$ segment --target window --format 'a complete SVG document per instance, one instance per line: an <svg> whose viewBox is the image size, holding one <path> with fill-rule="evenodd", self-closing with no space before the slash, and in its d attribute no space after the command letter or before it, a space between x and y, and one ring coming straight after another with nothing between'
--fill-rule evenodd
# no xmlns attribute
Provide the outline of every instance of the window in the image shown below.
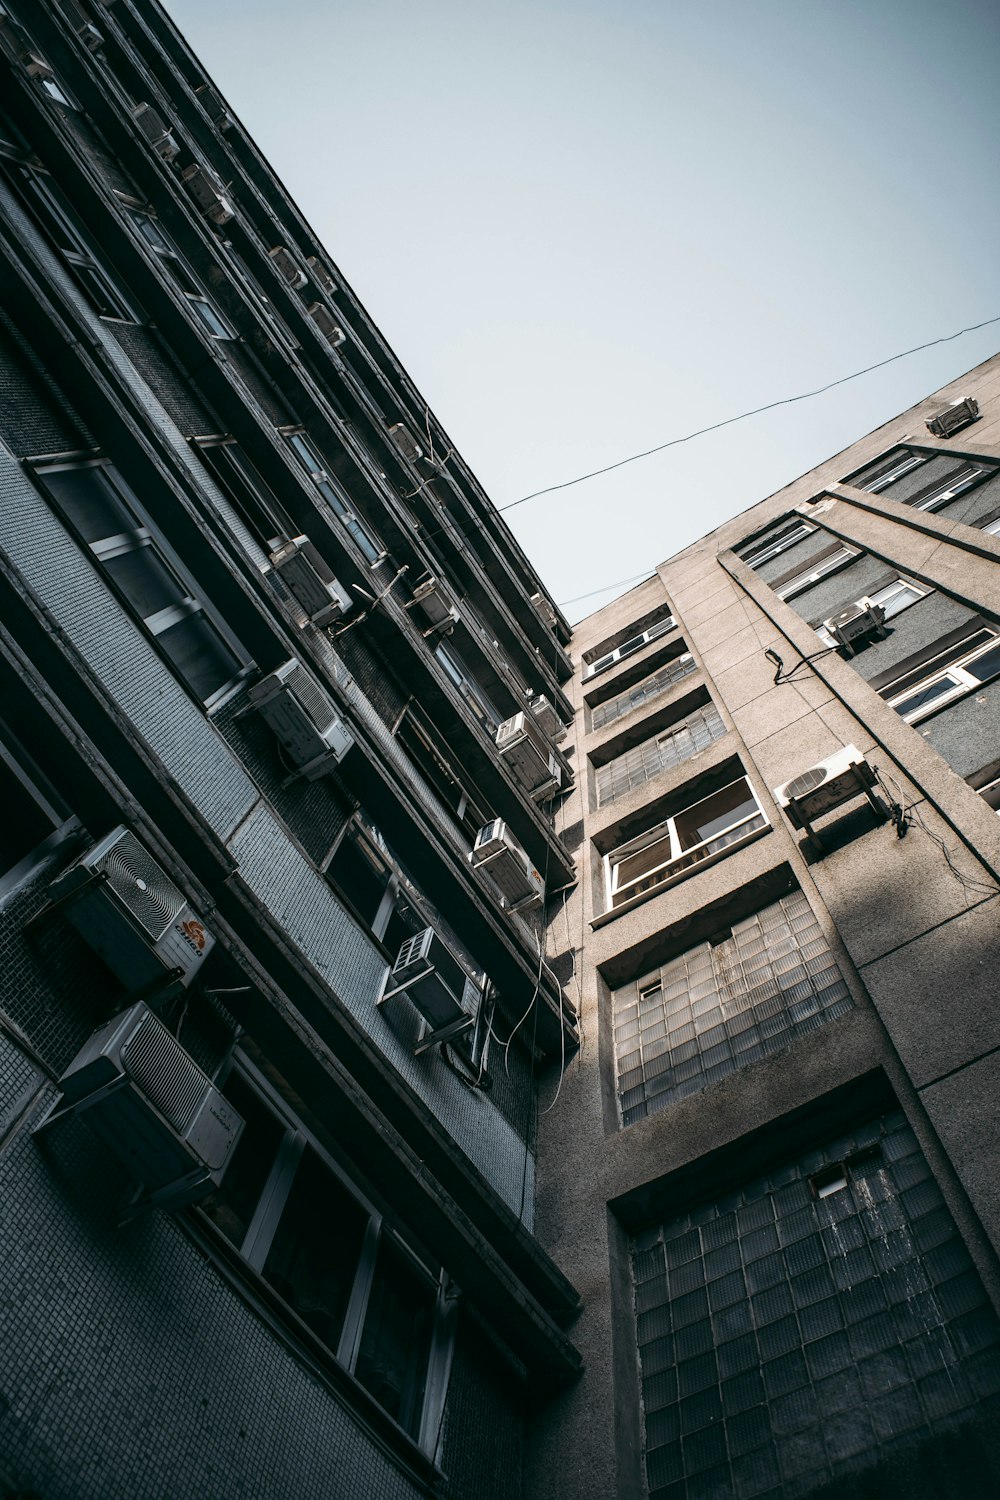
<svg viewBox="0 0 1000 1500"><path fill-rule="evenodd" d="M975 464L960 464L954 472L911 499L905 502L917 510L936 511L957 498L971 488L981 479L993 471L985 465Z"/></svg>
<svg viewBox="0 0 1000 1500"><path fill-rule="evenodd" d="M1000 533L1000 515L985 524L980 528L986 533L995 535Z"/></svg>
<svg viewBox="0 0 1000 1500"><path fill-rule="evenodd" d="M245 1059L240 1058L223 1091L247 1122L221 1187L202 1204L202 1211L281 1300L293 1325L309 1331L398 1425L432 1457L436 1446L446 1389L455 1300L445 1274L425 1263L334 1163L317 1140L277 1098Z"/></svg>
<svg viewBox="0 0 1000 1500"><path fill-rule="evenodd" d="M685 652L664 665L634 686L616 697L594 707L591 714L591 726L594 730L602 728L666 691L675 684L695 672L697 668L691 653Z"/></svg>
<svg viewBox="0 0 1000 1500"><path fill-rule="evenodd" d="M624 753L596 770L597 806L607 805L666 769L682 764L727 732L714 703L708 703L679 722L672 724L650 740Z"/></svg>
<svg viewBox="0 0 1000 1500"><path fill-rule="evenodd" d="M948 660L943 661L941 656L881 691L881 696L910 724L918 723L946 705L964 696L1000 675L1000 643L993 632L981 631L956 647ZM907 684L901 691L901 682Z"/></svg>
<svg viewBox="0 0 1000 1500"><path fill-rule="evenodd" d="M672 616L668 615L620 644L584 667L584 678L589 678L607 669L626 657L642 649L648 644L676 628L676 623Z"/></svg>
<svg viewBox="0 0 1000 1500"><path fill-rule="evenodd" d="M444 743L430 724L416 714L412 706L404 714L396 730L396 737L406 750L421 774L444 804L453 814L456 822L469 837L470 844L480 830L493 817L468 792L463 780L452 765Z"/></svg>
<svg viewBox="0 0 1000 1500"><path fill-rule="evenodd" d="M111 464L98 460L90 463L47 466L36 471L38 479L122 600L140 622L181 679L201 702L213 706L240 679L247 667L235 644L207 614L205 605L195 597L176 560L152 534L140 516L137 502Z"/></svg>
<svg viewBox="0 0 1000 1500"><path fill-rule="evenodd" d="M861 555L859 549L844 544L814 563L807 569L780 584L774 585L774 590L778 597L786 601L809 588L823 578Z"/></svg>
<svg viewBox="0 0 1000 1500"><path fill-rule="evenodd" d="M440 640L434 648L434 654L448 676L492 738L503 718L488 696L466 666L454 647Z"/></svg>
<svg viewBox="0 0 1000 1500"><path fill-rule="evenodd" d="M604 856L609 903L613 908L684 875L769 826L746 777L741 777Z"/></svg>
<svg viewBox="0 0 1000 1500"><path fill-rule="evenodd" d="M757 570L775 557L796 545L818 529L814 524L800 519L796 519L779 531L773 531L764 538L750 544L746 548L738 549L737 555L752 569Z"/></svg>
<svg viewBox="0 0 1000 1500"><path fill-rule="evenodd" d="M929 589L910 580L900 577L865 597L865 603L881 606L887 621L929 593ZM824 626L818 626L815 633L825 645L835 649L840 644Z"/></svg>
<svg viewBox="0 0 1000 1500"><path fill-rule="evenodd" d="M916 452L906 449L897 449L863 470L856 471L845 479L844 483L871 493L877 493L887 488L913 470L928 462L931 454Z"/></svg>
<svg viewBox="0 0 1000 1500"><path fill-rule="evenodd" d="M287 436L289 445L327 503L355 541L368 563L374 565L385 557L385 552L372 531L362 519L356 515L338 483L332 479L326 471L318 454L307 435L303 433L294 433Z"/></svg>
<svg viewBox="0 0 1000 1500"><path fill-rule="evenodd" d="M266 550L273 551L287 538L297 534L298 529L261 475L235 442L221 436L214 438L201 438L194 440L198 453L257 540Z"/></svg>
<svg viewBox="0 0 1000 1500"><path fill-rule="evenodd" d="M851 996L818 921L801 891L795 891L664 964L658 971L614 992L614 1036L622 1123L626 1125L788 1045L794 1039L851 1008Z"/></svg>
<svg viewBox="0 0 1000 1500"><path fill-rule="evenodd" d="M0 900L21 884L68 834L79 826L58 794L39 771L11 728L0 719L0 796L4 810L0 826Z"/></svg>
<svg viewBox="0 0 1000 1500"><path fill-rule="evenodd" d="M186 300L192 311L212 338L222 339L233 338L232 331L191 272L174 245L160 225L149 213L128 209L126 213L146 243L158 257L171 282Z"/></svg>

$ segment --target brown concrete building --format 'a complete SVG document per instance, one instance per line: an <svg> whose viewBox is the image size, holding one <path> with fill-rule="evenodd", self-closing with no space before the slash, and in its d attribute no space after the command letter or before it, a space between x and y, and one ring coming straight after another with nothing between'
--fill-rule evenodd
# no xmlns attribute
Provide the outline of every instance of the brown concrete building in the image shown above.
<svg viewBox="0 0 1000 1500"><path fill-rule="evenodd" d="M696 1500L823 1493L977 1495L997 1492L995 1412L1000 1391L998 1122L997 883L1000 873L1000 358L994 358L658 567L655 575L574 630L577 788L560 813L564 841L577 847L579 883L550 916L549 959L579 1005L583 1041L539 1127L537 1235L584 1299L574 1336L585 1362L582 1380L540 1416L528 1476L531 1495ZM936 438L926 424L945 406L954 431Z"/></svg>

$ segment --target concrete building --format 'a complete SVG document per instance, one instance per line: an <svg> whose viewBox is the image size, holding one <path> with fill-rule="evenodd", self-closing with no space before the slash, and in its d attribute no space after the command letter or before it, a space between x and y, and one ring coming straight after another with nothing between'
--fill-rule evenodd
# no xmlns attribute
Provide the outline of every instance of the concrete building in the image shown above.
<svg viewBox="0 0 1000 1500"><path fill-rule="evenodd" d="M989 363L657 569L657 575L573 631L316 235L155 0L1 0L0 12L0 954L0 1495L5 1500L208 1500L444 1496L454 1500L750 1500L811 1494L992 1495L1000 1480L995 1414L1000 1395L995 984L1000 754L1000 360Z"/></svg>

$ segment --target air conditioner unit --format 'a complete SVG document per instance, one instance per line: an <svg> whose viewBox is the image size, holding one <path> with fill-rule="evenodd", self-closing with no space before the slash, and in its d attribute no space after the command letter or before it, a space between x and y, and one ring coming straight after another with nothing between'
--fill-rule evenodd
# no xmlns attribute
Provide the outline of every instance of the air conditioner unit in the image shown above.
<svg viewBox="0 0 1000 1500"><path fill-rule="evenodd" d="M229 222L235 215L235 207L226 195L225 185L217 173L209 166L197 163L192 163L181 171L181 178L203 215L213 223L220 226Z"/></svg>
<svg viewBox="0 0 1000 1500"><path fill-rule="evenodd" d="M268 251L268 256L284 280L292 289L297 290L307 285L308 278L305 272L298 264L292 253L285 246L277 246Z"/></svg>
<svg viewBox="0 0 1000 1500"><path fill-rule="evenodd" d="M538 695L530 701L529 706L537 724L541 729L546 738L555 743L559 743L564 740L568 732L567 726L563 723L551 701L544 695Z"/></svg>
<svg viewBox="0 0 1000 1500"><path fill-rule="evenodd" d="M395 423L388 428L388 433L398 451L410 462L415 462L424 456L424 451L405 425L401 423Z"/></svg>
<svg viewBox="0 0 1000 1500"><path fill-rule="evenodd" d="M227 131L233 124L234 120L217 91L210 83L204 83L194 90L195 96L216 128L223 132Z"/></svg>
<svg viewBox="0 0 1000 1500"><path fill-rule="evenodd" d="M120 826L88 850L50 884L50 895L64 906L65 916L131 992L164 984L190 985L214 945L214 938L163 869L134 834Z"/></svg>
<svg viewBox="0 0 1000 1500"><path fill-rule="evenodd" d="M314 281L321 289L331 294L335 292L337 288L334 280L319 258L315 256L308 256L305 262Z"/></svg>
<svg viewBox="0 0 1000 1500"><path fill-rule="evenodd" d="M336 348L342 345L346 340L346 334L343 329L338 326L332 314L324 304L319 302L315 302L306 307L307 314L330 346Z"/></svg>
<svg viewBox="0 0 1000 1500"><path fill-rule="evenodd" d="M140 103L133 109L133 118L141 134L154 151L166 161L171 161L178 155L180 147L169 126L149 103Z"/></svg>
<svg viewBox="0 0 1000 1500"><path fill-rule="evenodd" d="M270 555L271 565L283 580L312 623L325 626L333 623L342 618L352 607L353 601L349 592L337 579L312 541L303 535L291 539Z"/></svg>
<svg viewBox="0 0 1000 1500"><path fill-rule="evenodd" d="M419 1052L468 1030L474 1024L474 1017L466 1006L465 999L468 977L446 944L433 928L428 927L405 941L400 948L389 977L388 987L379 1004L383 1004L391 998L404 992L430 1028L429 1034L423 1037L415 1050Z"/></svg>
<svg viewBox="0 0 1000 1500"><path fill-rule="evenodd" d="M354 744L354 740L328 694L313 675L293 657L248 690L251 701L276 735L302 775L311 780L326 774L341 761Z"/></svg>
<svg viewBox="0 0 1000 1500"><path fill-rule="evenodd" d="M808 828L813 820L861 794L867 796L876 783L875 772L855 746L849 745L774 790L775 799L795 828Z"/></svg>
<svg viewBox="0 0 1000 1500"><path fill-rule="evenodd" d="M557 756L547 742L532 714L526 711L522 711L503 722L497 729L496 742L500 755L508 764L519 781L536 801L542 801L553 795L562 785L562 773Z"/></svg>
<svg viewBox="0 0 1000 1500"><path fill-rule="evenodd" d="M530 595L530 602L544 622L550 629L555 629L557 622L557 617L554 607L549 599L540 592Z"/></svg>
<svg viewBox="0 0 1000 1500"><path fill-rule="evenodd" d="M838 645L846 646L881 631L885 621L885 611L882 606L871 602L868 598L862 598L823 622L823 627Z"/></svg>
<svg viewBox="0 0 1000 1500"><path fill-rule="evenodd" d="M934 435L941 438L947 438L977 420L979 416L979 405L974 397L966 397L952 402L932 415L926 422L927 429Z"/></svg>
<svg viewBox="0 0 1000 1500"><path fill-rule="evenodd" d="M442 581L430 576L417 585L410 600L405 607L409 610L419 609L429 623L430 629L426 634L436 633L440 635L450 634L459 618L459 611L449 590Z"/></svg>
<svg viewBox="0 0 1000 1500"><path fill-rule="evenodd" d="M470 856L473 866L478 869L485 869L499 888L512 910L526 910L539 906L544 898L544 882L542 874L534 866L529 856L503 820L495 819L479 830Z"/></svg>
<svg viewBox="0 0 1000 1500"><path fill-rule="evenodd" d="M153 1012L139 1001L94 1033L58 1081L61 1096L37 1129L42 1131L70 1114L84 1114L89 1125L145 1190L142 1206L177 1207L197 1200L218 1186L242 1132L244 1120Z"/></svg>
<svg viewBox="0 0 1000 1500"><path fill-rule="evenodd" d="M87 48L91 51L96 51L103 43L103 37L97 27L92 23L81 5L75 0L70 0L69 7L73 14L72 26L76 34Z"/></svg>

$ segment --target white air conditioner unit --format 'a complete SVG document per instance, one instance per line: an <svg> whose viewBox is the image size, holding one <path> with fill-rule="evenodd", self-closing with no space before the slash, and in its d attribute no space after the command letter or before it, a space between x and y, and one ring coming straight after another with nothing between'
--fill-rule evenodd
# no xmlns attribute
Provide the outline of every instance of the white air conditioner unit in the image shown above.
<svg viewBox="0 0 1000 1500"><path fill-rule="evenodd" d="M152 149L166 161L171 161L178 155L180 147L169 126L149 103L140 103L133 109L133 118L140 132Z"/></svg>
<svg viewBox="0 0 1000 1500"><path fill-rule="evenodd" d="M320 288L330 294L336 292L336 285L333 278L317 256L308 256L305 262L314 281Z"/></svg>
<svg viewBox="0 0 1000 1500"><path fill-rule="evenodd" d="M557 624L557 617L554 607L549 599L540 592L530 595L530 602L544 622L550 629L555 629Z"/></svg>
<svg viewBox="0 0 1000 1500"><path fill-rule="evenodd" d="M979 405L974 397L966 397L952 402L932 415L926 422L927 429L934 435L940 438L947 438L977 420L979 416Z"/></svg>
<svg viewBox="0 0 1000 1500"><path fill-rule="evenodd" d="M251 701L276 735L302 775L311 780L326 774L336 766L353 746L354 739L326 691L311 673L293 657L248 690Z"/></svg>
<svg viewBox="0 0 1000 1500"><path fill-rule="evenodd" d="M403 423L395 423L388 428L388 434L398 451L410 462L415 462L424 456L424 451L408 429Z"/></svg>
<svg viewBox="0 0 1000 1500"><path fill-rule="evenodd" d="M59 901L69 921L131 992L167 984L189 985L197 975L215 940L172 880L134 834L120 826L88 850L50 884L50 894Z"/></svg>
<svg viewBox="0 0 1000 1500"><path fill-rule="evenodd" d="M433 928L428 927L405 941L400 948L389 977L388 986L379 1004L383 1004L394 996L405 993L429 1027L429 1033L422 1038L415 1049L417 1053L468 1030L474 1023L474 1016L466 1006L465 997L469 978L446 944Z"/></svg>
<svg viewBox="0 0 1000 1500"><path fill-rule="evenodd" d="M544 695L539 695L531 699L529 705L531 712L546 738L556 744L564 740L568 732L568 727L563 723L551 701Z"/></svg>
<svg viewBox="0 0 1000 1500"><path fill-rule="evenodd" d="M336 321L329 309L322 302L314 302L307 307L306 312L326 341L330 346L336 348L341 346L346 340L346 334Z"/></svg>
<svg viewBox="0 0 1000 1500"><path fill-rule="evenodd" d="M775 799L795 828L808 828L813 820L860 795L868 796L876 781L875 772L855 746L849 745L773 790Z"/></svg>
<svg viewBox="0 0 1000 1500"><path fill-rule="evenodd" d="M216 128L223 132L227 131L233 124L234 120L217 91L210 83L204 83L194 90L195 96Z"/></svg>
<svg viewBox="0 0 1000 1500"><path fill-rule="evenodd" d="M544 900L544 882L542 874L534 866L530 857L503 820L495 819L479 830L470 857L473 866L478 869L485 869L499 888L512 910L520 911L535 908Z"/></svg>
<svg viewBox="0 0 1000 1500"><path fill-rule="evenodd" d="M441 635L450 634L459 618L459 611L448 588L440 579L430 576L417 585L410 600L406 605L407 610L419 609L429 623L430 628L425 634L435 633Z"/></svg>
<svg viewBox="0 0 1000 1500"><path fill-rule="evenodd" d="M178 1207L202 1197L219 1185L244 1126L243 1119L162 1022L139 1001L93 1034L59 1080L60 1097L37 1129L44 1130L70 1114L84 1114L89 1125L145 1190L140 1206Z"/></svg>
<svg viewBox="0 0 1000 1500"><path fill-rule="evenodd" d="M519 781L536 801L542 801L552 796L562 785L562 771L556 754L546 740L532 714L526 711L522 711L500 724L496 733L496 742L500 755L508 764Z"/></svg>
<svg viewBox="0 0 1000 1500"><path fill-rule="evenodd" d="M349 592L338 580L312 541L303 535L291 539L270 555L271 564L312 623L323 626L332 624L343 617L352 607L353 601Z"/></svg>
<svg viewBox="0 0 1000 1500"><path fill-rule="evenodd" d="M225 185L215 170L204 164L192 163L181 171L181 178L202 214L213 223L222 226L234 218L236 210L228 197Z"/></svg>
<svg viewBox="0 0 1000 1500"><path fill-rule="evenodd" d="M300 267L292 253L285 246L277 246L268 251L268 256L283 279L292 289L297 290L307 285L308 278L304 270Z"/></svg>
<svg viewBox="0 0 1000 1500"><path fill-rule="evenodd" d="M874 603L867 598L862 598L823 622L823 627L838 645L847 646L881 631L885 621L885 611L882 606Z"/></svg>

